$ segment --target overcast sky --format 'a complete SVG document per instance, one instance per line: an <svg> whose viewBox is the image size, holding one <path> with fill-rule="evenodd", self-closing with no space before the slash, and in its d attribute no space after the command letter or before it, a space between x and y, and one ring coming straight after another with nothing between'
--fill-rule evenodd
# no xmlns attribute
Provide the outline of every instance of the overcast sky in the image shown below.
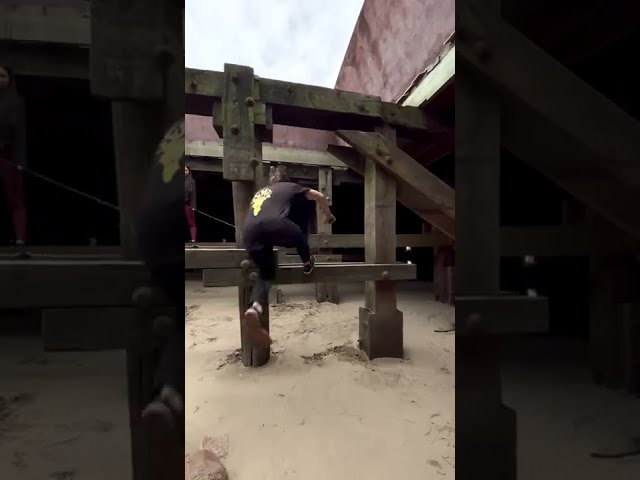
<svg viewBox="0 0 640 480"><path fill-rule="evenodd" d="M185 0L185 62L187 67L202 69L224 71L224 63L233 63L253 67L255 74L262 77L333 88L355 25L364 0L237 0Z"/></svg>

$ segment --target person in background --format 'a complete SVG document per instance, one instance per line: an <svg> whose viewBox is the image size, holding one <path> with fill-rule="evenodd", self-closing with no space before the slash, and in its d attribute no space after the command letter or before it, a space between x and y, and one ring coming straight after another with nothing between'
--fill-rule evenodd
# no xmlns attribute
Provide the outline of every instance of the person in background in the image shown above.
<svg viewBox="0 0 640 480"><path fill-rule="evenodd" d="M188 223L190 236L191 247L197 247L196 242L197 231L195 218L196 200L196 184L189 167L185 165L184 170L185 178L184 189L185 215Z"/></svg>
<svg viewBox="0 0 640 480"><path fill-rule="evenodd" d="M283 172L279 169L272 169L269 180L270 185L258 191L252 199L243 230L244 245L249 257L258 268L258 277L255 287L252 291L248 307L242 320L246 328L251 342L260 346L268 346L271 342L268 332L261 326L260 315L267 302L270 285L276 276L277 262L272 247L296 248L303 263L303 272L308 275L313 271L315 260L310 253L307 236L299 225L308 223L308 219L301 219L300 212L310 212L307 201L317 202L325 216L325 222L331 224L336 220L325 197L322 193L294 183L282 181ZM293 211L299 215L294 222L290 217Z"/></svg>
<svg viewBox="0 0 640 480"><path fill-rule="evenodd" d="M26 139L25 112L23 99L18 94L15 87L15 78L9 67L0 65L0 183L5 193L13 224L15 246L23 246L26 240L27 218L24 194L24 182L23 169L26 165Z"/></svg>

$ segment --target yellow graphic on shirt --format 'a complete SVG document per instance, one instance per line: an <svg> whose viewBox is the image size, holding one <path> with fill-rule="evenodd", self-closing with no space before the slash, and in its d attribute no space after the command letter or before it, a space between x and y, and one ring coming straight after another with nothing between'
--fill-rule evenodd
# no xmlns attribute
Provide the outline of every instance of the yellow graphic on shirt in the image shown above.
<svg viewBox="0 0 640 480"><path fill-rule="evenodd" d="M161 141L156 151L156 157L162 166L162 177L164 183L170 183L180 168L180 161L184 154L185 129L184 118L182 120L173 125L165 135Z"/></svg>
<svg viewBox="0 0 640 480"><path fill-rule="evenodd" d="M251 202L251 207L254 217L258 215L262 208L263 204L267 199L271 197L272 190L268 188L263 188L256 193L253 198Z"/></svg>

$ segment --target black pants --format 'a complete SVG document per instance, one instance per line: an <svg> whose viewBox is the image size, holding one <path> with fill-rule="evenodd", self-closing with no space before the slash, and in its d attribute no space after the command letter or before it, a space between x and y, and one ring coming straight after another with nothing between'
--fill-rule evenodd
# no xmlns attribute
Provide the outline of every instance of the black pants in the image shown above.
<svg viewBox="0 0 640 480"><path fill-rule="evenodd" d="M296 248L303 263L310 262L310 251L308 243L308 237L299 226L287 218L270 218L246 225L243 233L246 250L250 258L258 268L259 276L250 298L249 306L256 302L262 305L267 305L270 286L275 278L277 266L277 259L273 251L274 247Z"/></svg>

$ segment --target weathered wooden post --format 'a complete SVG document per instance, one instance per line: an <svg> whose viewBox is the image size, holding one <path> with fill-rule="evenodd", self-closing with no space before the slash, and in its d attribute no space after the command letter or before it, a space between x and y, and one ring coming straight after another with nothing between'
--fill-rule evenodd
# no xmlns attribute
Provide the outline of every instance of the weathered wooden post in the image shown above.
<svg viewBox="0 0 640 480"><path fill-rule="evenodd" d="M359 309L359 337L360 347L370 359L381 357L403 358L403 315L397 308L395 283L383 278L365 283L365 307ZM395 239L396 221L396 180L379 165L367 158L365 168L365 259L367 263L396 263L396 243ZM395 145L395 131L387 125L378 130L391 144Z"/></svg>
<svg viewBox="0 0 640 480"><path fill-rule="evenodd" d="M456 296L483 296L495 300L500 294L500 170L501 144L501 104L498 97L479 83L470 71L464 70L457 76L456 83L456 279ZM468 326L468 330L456 332L456 403L459 416L456 447L460 461L457 472L460 478L499 478L505 480L515 480L517 473L515 412L502 404L498 340L495 336L483 334L485 318L483 312L471 313L472 318L456 319L456 324ZM471 38L460 44L459 49L465 49L484 58L488 56L481 39ZM499 0L483 3L472 0L467 2L478 8L490 8L494 15L499 15Z"/></svg>
<svg viewBox="0 0 640 480"><path fill-rule="evenodd" d="M244 245L242 235L242 230L251 200L258 186L265 181L255 175L262 175L262 140L255 127L255 116L259 106L259 81L254 76L253 69L248 67L225 64L223 99L223 137L224 141L223 164L223 177L232 182L232 186L236 232L236 246L241 249ZM270 348L259 348L249 342L246 333L241 326L242 360L245 366L261 366L269 362ZM248 306L251 291L250 287L238 286L239 314L241 317ZM269 308L268 304L263 306L261 318L262 326L269 331Z"/></svg>
<svg viewBox="0 0 640 480"><path fill-rule="evenodd" d="M120 248L123 259L138 259L136 221L143 191L155 158L154 154L165 129L184 117L183 96L179 86L183 76L183 25L180 5L174 1L134 0L119 2L95 0L91 2L91 38L90 77L92 94L111 99L120 222ZM154 478L145 455L145 447L139 423L142 408L151 400L154 363L150 320L145 310L141 308L138 320L132 323L127 350L127 365L133 475L135 479Z"/></svg>
<svg viewBox="0 0 640 480"><path fill-rule="evenodd" d="M319 167L318 170L319 191L325 195L330 205L332 205L332 200L333 194L332 190L333 182L333 171L331 167ZM336 283L318 283L316 286L316 298L318 302L328 302L336 304L340 302ZM324 216L317 205L316 208L317 234L332 234L332 224L324 224ZM319 248L317 254L328 254L332 253L332 249L323 248Z"/></svg>

